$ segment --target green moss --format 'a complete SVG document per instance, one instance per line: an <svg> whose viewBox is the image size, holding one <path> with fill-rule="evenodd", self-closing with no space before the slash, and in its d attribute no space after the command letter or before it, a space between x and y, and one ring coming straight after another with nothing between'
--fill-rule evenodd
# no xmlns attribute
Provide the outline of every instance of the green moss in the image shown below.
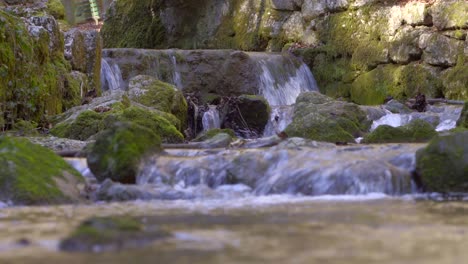
<svg viewBox="0 0 468 264"><path fill-rule="evenodd" d="M467 24L468 14L467 16L468 10L468 4L462 0L458 0L460 1L455 1L447 4L443 4L439 5L441 10L438 10L441 27L444 28L448 25L452 25L456 28L465 28Z"/></svg>
<svg viewBox="0 0 468 264"><path fill-rule="evenodd" d="M350 103L338 101L334 101L330 98L324 95L314 92L302 93L298 98L296 104L293 121L287 128L285 132L291 137L296 136L316 140L334 142L354 142L354 138L360 136L362 132L367 130L369 124L366 121L366 115L357 105Z"/></svg>
<svg viewBox="0 0 468 264"><path fill-rule="evenodd" d="M12 128L16 136L38 136L39 134L38 130L37 129L38 125L37 123L23 120L20 120L14 123Z"/></svg>
<svg viewBox="0 0 468 264"><path fill-rule="evenodd" d="M387 53L383 50L385 50L385 46L381 42L375 41L369 41L369 42L358 45L352 56L351 63L354 68L358 70L370 70L375 68L379 64L383 63L387 61Z"/></svg>
<svg viewBox="0 0 468 264"><path fill-rule="evenodd" d="M67 175L72 178L77 182L83 181L78 172L76 171L61 158L49 150L40 146L31 143L25 139L0 137L0 176L0 200L10 200L18 204L44 204L69 202L73 200L68 193L63 193L57 183L57 179L67 182L71 180L63 175Z"/></svg>
<svg viewBox="0 0 468 264"><path fill-rule="evenodd" d="M49 46L50 36L44 32L36 39L30 36L22 20L6 13L0 10L0 100L4 112L8 113L6 123L11 124L19 119L30 120L39 123L47 115L54 115L60 113L63 109L63 99L68 88L66 85L71 68L68 62L66 62L63 56L63 50L50 50ZM63 38L59 38L57 45L63 44ZM57 28L54 34L61 35Z"/></svg>
<svg viewBox="0 0 468 264"><path fill-rule="evenodd" d="M352 84L350 93L352 101L359 104L368 105L375 105L382 104L387 96L392 93L400 93L397 91L395 91L394 80L393 76L395 71L398 67L391 65L386 66L380 66L373 70L369 72L363 74L356 78L356 79Z"/></svg>
<svg viewBox="0 0 468 264"><path fill-rule="evenodd" d="M194 139L193 141L198 142L204 141L212 138L217 135L221 133L224 133L229 135L233 138L235 138L236 137L234 131L231 129L210 129L210 130L203 132Z"/></svg>
<svg viewBox="0 0 468 264"><path fill-rule="evenodd" d="M444 89L443 87L444 94L447 99L460 100L468 100L468 62L467 58L462 55L460 55L457 62L456 66L448 70L443 74L442 78Z"/></svg>
<svg viewBox="0 0 468 264"><path fill-rule="evenodd" d="M159 136L146 127L138 125L138 122L132 123L114 123L107 129L102 132L97 136L96 141L91 148L87 156L88 163L91 170L98 180L102 182L107 179L123 183L135 183L137 174L139 170L140 163L145 156L161 150L161 140Z"/></svg>
<svg viewBox="0 0 468 264"><path fill-rule="evenodd" d="M461 116L457 122L457 126L459 127L463 127L468 129L468 101L466 101L462 110Z"/></svg>
<svg viewBox="0 0 468 264"><path fill-rule="evenodd" d="M59 0L49 0L47 4L48 12L56 19L64 19L65 17L65 8L61 1Z"/></svg>
<svg viewBox="0 0 468 264"><path fill-rule="evenodd" d="M423 120L416 119L409 124L405 126L401 127L392 127L387 125L383 125L378 127L372 132L364 137L362 143L388 143L411 142L424 142L429 140L438 134L431 125L427 122Z"/></svg>
<svg viewBox="0 0 468 264"><path fill-rule="evenodd" d="M124 121L133 122L139 125L147 128L154 132L160 136L163 142L170 143L177 143L182 142L184 138L182 134L171 123L161 116L154 112L135 107L129 107L120 114L110 115L106 118L105 122L108 126L116 121Z"/></svg>
<svg viewBox="0 0 468 264"><path fill-rule="evenodd" d="M434 138L427 147L418 151L416 155L416 167L421 176L423 182L428 191L443 192L468 192L468 132L466 131Z"/></svg>
<svg viewBox="0 0 468 264"><path fill-rule="evenodd" d="M167 83L155 79L150 82L150 84L142 87L143 93L139 95L132 96L132 99L141 104L154 108L163 112L169 113L176 117L178 120L176 127L181 131L184 131L187 121L188 105L181 91L177 90L177 89L174 85ZM165 118L171 121L172 118Z"/></svg>
<svg viewBox="0 0 468 264"><path fill-rule="evenodd" d="M128 47L137 48L155 48L162 47L165 42L165 29L161 21L158 10L162 2L158 0L127 1L123 0L119 0L115 2L115 12L110 12L102 29L102 35L105 48L124 48Z"/></svg>

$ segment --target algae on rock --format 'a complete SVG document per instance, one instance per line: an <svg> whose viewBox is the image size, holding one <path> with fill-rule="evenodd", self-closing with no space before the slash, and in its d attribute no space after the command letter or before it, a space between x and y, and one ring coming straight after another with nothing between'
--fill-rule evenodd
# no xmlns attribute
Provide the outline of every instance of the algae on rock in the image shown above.
<svg viewBox="0 0 468 264"><path fill-rule="evenodd" d="M0 200L13 202L14 204L27 205L58 204L82 201L77 185L83 182L80 174L76 171L64 160L46 148L30 143L27 139L0 137L0 149L2 149L0 156Z"/></svg>

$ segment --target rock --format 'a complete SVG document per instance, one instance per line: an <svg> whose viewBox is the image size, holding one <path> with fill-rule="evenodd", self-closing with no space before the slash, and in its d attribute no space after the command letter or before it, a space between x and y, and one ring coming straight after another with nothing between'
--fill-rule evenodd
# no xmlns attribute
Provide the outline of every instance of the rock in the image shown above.
<svg viewBox="0 0 468 264"><path fill-rule="evenodd" d="M160 136L163 142L170 143L177 143L183 141L183 135L177 130L176 126L180 126L180 122L173 115L163 112L131 102L125 102L125 97L122 97L123 93L117 93L108 96L96 98L89 104L73 108L61 115L56 117L54 122L55 126L50 130L51 134L59 137L80 140L88 140L101 131L111 126L116 122L133 122L152 130ZM101 109L107 111L99 111Z"/></svg>
<svg viewBox="0 0 468 264"><path fill-rule="evenodd" d="M456 66L448 69L443 72L441 78L444 85L444 94L446 98L456 100L468 100L468 91L467 87L468 79L468 62L464 62L461 60L459 60Z"/></svg>
<svg viewBox="0 0 468 264"><path fill-rule="evenodd" d="M271 3L273 9L280 10L294 11L300 9L303 1L305 0L272 0Z"/></svg>
<svg viewBox="0 0 468 264"><path fill-rule="evenodd" d="M10 201L17 205L50 205L84 201L80 196L78 185L83 183L81 175L70 166L61 158L48 149L34 144L25 139L4 137L0 137L0 149L2 150L0 154L0 200L5 201Z"/></svg>
<svg viewBox="0 0 468 264"><path fill-rule="evenodd" d="M419 37L423 31L421 30L416 30L412 27L408 26L401 29L395 36L395 40L390 44L389 51L389 56L391 60L397 63L402 64L406 64L411 61L415 61L420 59L422 54L422 50L418 47Z"/></svg>
<svg viewBox="0 0 468 264"><path fill-rule="evenodd" d="M449 66L454 66L457 62L457 57L462 46L464 42L454 39L452 39L438 33L434 33L430 34L421 34L419 41L419 47L424 50L423 55L423 59L427 64L446 67Z"/></svg>
<svg viewBox="0 0 468 264"><path fill-rule="evenodd" d="M63 54L64 46L64 42L62 34L60 31L59 25L55 19L51 16L32 16L34 17L27 18L26 21L29 33L35 38L38 39L43 37L43 34L47 35L49 40L48 49L49 47L49 53L53 56L60 56Z"/></svg>
<svg viewBox="0 0 468 264"><path fill-rule="evenodd" d="M464 127L468 129L468 101L466 101L463 108L461 115L457 122L457 126Z"/></svg>
<svg viewBox="0 0 468 264"><path fill-rule="evenodd" d="M401 17L402 19L406 24L414 26L415 25L425 25L429 24L428 21L428 15L427 8L428 4L423 2L415 2L411 1L404 5L401 9Z"/></svg>
<svg viewBox="0 0 468 264"><path fill-rule="evenodd" d="M415 119L406 126L398 127L392 127L388 125L383 125L379 126L372 132L364 137L361 143L381 143L420 142L424 142L429 140L438 134L437 133L431 124L423 120L419 119Z"/></svg>
<svg viewBox="0 0 468 264"><path fill-rule="evenodd" d="M181 126L179 130L183 131L187 121L188 106L183 94L173 85L158 80L150 76L140 75L130 79L129 85L129 98L137 102L155 109L172 114L179 119Z"/></svg>
<svg viewBox="0 0 468 264"><path fill-rule="evenodd" d="M468 3L463 0L450 0L446 1L438 1L432 6L431 11L432 16L434 25L438 30L442 30L458 28L468 28Z"/></svg>
<svg viewBox="0 0 468 264"><path fill-rule="evenodd" d="M228 114L224 123L225 127L233 129L237 133L244 137L248 138L261 136L270 116L270 108L268 102L263 97L254 95L240 95L233 104L229 106Z"/></svg>
<svg viewBox="0 0 468 264"><path fill-rule="evenodd" d="M140 248L149 245L156 240L168 238L172 235L166 231L154 226L145 226L142 220L125 216L114 216L112 217L97 217L91 218L81 223L73 233L67 238L60 242L59 248L63 251L74 252L88 252L119 251L130 248Z"/></svg>
<svg viewBox="0 0 468 264"><path fill-rule="evenodd" d="M235 134L233 130L229 129L211 129L207 131L205 131L203 132L196 137L193 141L196 142L200 142L205 141L212 138L217 135L221 133L228 134L231 138L235 138Z"/></svg>
<svg viewBox="0 0 468 264"><path fill-rule="evenodd" d="M216 148L224 148L228 147L230 143L231 143L233 138L230 134L224 133L219 133L214 136L202 142L200 147L203 148L209 148L207 149Z"/></svg>
<svg viewBox="0 0 468 264"><path fill-rule="evenodd" d="M335 101L330 98L315 92L308 92L300 94L297 99L294 113L293 122L289 125L285 131L288 136L293 137L302 137L315 140L333 142L354 142L354 138L359 136L365 130L367 126L366 114L355 104L339 101Z"/></svg>
<svg viewBox="0 0 468 264"><path fill-rule="evenodd" d="M84 40L84 36L83 32L77 29L73 29L65 33L64 38L65 36L65 57L71 64L73 70L74 70L86 73L87 69L87 54L86 56L87 51Z"/></svg>
<svg viewBox="0 0 468 264"><path fill-rule="evenodd" d="M61 19L62 21L65 17L65 8L64 6L60 0L48 0L47 5L48 12L56 19Z"/></svg>
<svg viewBox="0 0 468 264"><path fill-rule="evenodd" d="M394 100L391 100L384 105L383 108L393 113L401 113L405 114L410 113L413 111L410 109L405 105L396 100L392 99Z"/></svg>
<svg viewBox="0 0 468 264"><path fill-rule="evenodd" d="M100 94L101 90L101 65L103 41L99 32L92 30L90 31L84 31L83 33L84 37L84 41L86 53L86 72L85 72L88 76L91 89L96 90L98 95Z"/></svg>
<svg viewBox="0 0 468 264"><path fill-rule="evenodd" d="M447 192L468 192L468 131L464 132L456 133L445 136L440 136L433 139L426 148L422 149L417 152L417 170L421 176L422 181L428 191L448 193Z"/></svg>
<svg viewBox="0 0 468 264"><path fill-rule="evenodd" d="M51 150L55 152L66 151L74 151L79 152L85 148L88 144L88 142L76 140L66 139L54 137L28 137L27 139L33 143L42 146Z"/></svg>
<svg viewBox="0 0 468 264"><path fill-rule="evenodd" d="M87 161L90 169L99 181L102 182L107 179L122 183L131 184L136 182L136 177L139 171L139 167L142 160L147 156L161 151L161 141L159 136L147 128L133 123L116 123L111 127L102 132L96 137L96 141L91 147L87 155Z"/></svg>

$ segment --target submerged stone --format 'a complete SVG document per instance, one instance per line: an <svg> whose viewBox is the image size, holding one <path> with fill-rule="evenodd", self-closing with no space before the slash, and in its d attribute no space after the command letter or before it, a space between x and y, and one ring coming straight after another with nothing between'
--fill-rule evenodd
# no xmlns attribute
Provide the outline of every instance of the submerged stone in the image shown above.
<svg viewBox="0 0 468 264"><path fill-rule="evenodd" d="M468 192L468 131L466 131L443 136L437 137L432 140L426 148L422 149L417 152L417 169L424 185L428 191L441 192L445 193L450 192Z"/></svg>
<svg viewBox="0 0 468 264"><path fill-rule="evenodd" d="M131 184L136 182L136 176L139 171L141 161L148 155L161 151L161 140L159 136L147 128L133 123L115 123L115 124L99 134L96 138L96 141L90 148L87 158L88 165L92 172L100 182L109 179L118 182Z"/></svg>
<svg viewBox="0 0 468 264"><path fill-rule="evenodd" d="M84 182L80 174L76 171L61 158L48 149L31 143L25 139L0 137L0 200L13 202L14 204L27 205L56 204L75 202L81 201L78 185Z"/></svg>
<svg viewBox="0 0 468 264"><path fill-rule="evenodd" d="M112 217L95 217L87 220L80 224L76 230L67 238L60 243L59 247L62 251L81 252L91 252L118 251L130 248L139 248L143 246L147 246L157 240L164 239L170 237L171 233L154 226L145 226L140 219L133 218L128 216L114 216Z"/></svg>

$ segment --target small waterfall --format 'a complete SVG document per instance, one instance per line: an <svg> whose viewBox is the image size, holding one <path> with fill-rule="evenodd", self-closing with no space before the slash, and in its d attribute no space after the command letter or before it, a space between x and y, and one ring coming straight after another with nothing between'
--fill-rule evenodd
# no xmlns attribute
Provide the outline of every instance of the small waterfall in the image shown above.
<svg viewBox="0 0 468 264"><path fill-rule="evenodd" d="M204 113L202 118L203 130L205 131L216 128L220 128L221 127L221 123L220 118L219 111L217 110L215 105L209 105L209 110Z"/></svg>
<svg viewBox="0 0 468 264"><path fill-rule="evenodd" d="M122 75L119 67L116 63L111 66L109 64L105 59L101 59L101 86L103 91L113 91L120 90L124 89Z"/></svg>
<svg viewBox="0 0 468 264"><path fill-rule="evenodd" d="M270 118L265 128L263 136L266 137L274 135L286 129L286 128L292 121L294 109L294 107L289 105L287 106L271 106L271 113Z"/></svg>
<svg viewBox="0 0 468 264"><path fill-rule="evenodd" d="M182 89L183 87L181 75L179 71L177 69L177 62L176 57L175 55L171 55L171 61L173 68L173 83L178 89Z"/></svg>
<svg viewBox="0 0 468 264"><path fill-rule="evenodd" d="M311 72L306 64L296 61L283 55L269 54L267 55L263 55L257 62L261 69L261 73L259 77L260 93L262 96L266 98L270 105L276 106L279 105L290 105L294 104L296 99L301 92L310 91L318 91L316 82Z"/></svg>

